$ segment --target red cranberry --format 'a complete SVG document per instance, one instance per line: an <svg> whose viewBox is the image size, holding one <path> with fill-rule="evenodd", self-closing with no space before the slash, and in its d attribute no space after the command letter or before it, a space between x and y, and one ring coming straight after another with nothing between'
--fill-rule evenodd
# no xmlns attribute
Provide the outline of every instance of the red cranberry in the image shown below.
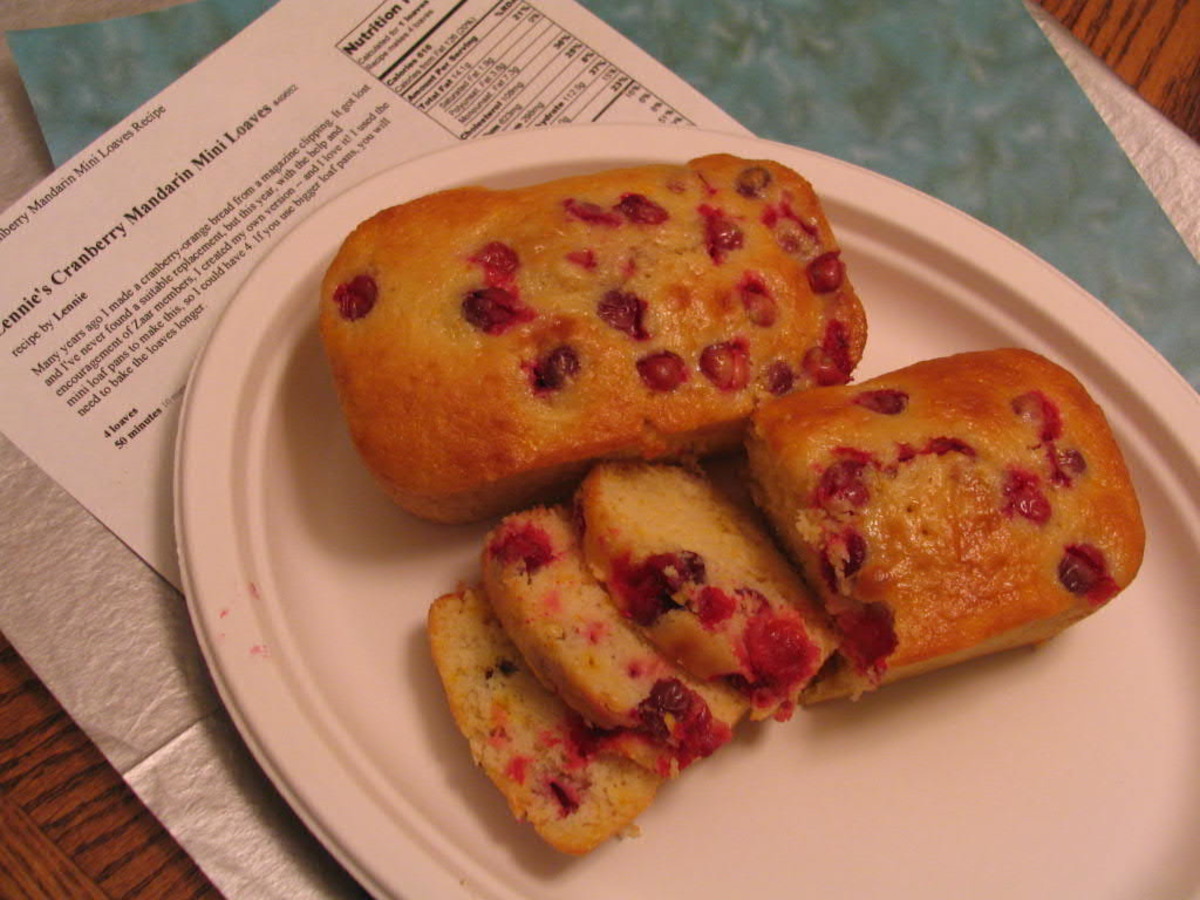
<svg viewBox="0 0 1200 900"><path fill-rule="evenodd" d="M1119 589L1114 579L1108 574L1106 561L1101 551L1093 545L1085 543L1066 546L1058 567L1058 577L1061 583L1069 592L1085 598L1096 606L1104 603L1117 593Z"/></svg>
<svg viewBox="0 0 1200 900"><path fill-rule="evenodd" d="M371 312L377 300L378 290L375 280L369 275L359 274L347 282L337 285L332 298L342 317L347 320L352 321L362 318Z"/></svg>
<svg viewBox="0 0 1200 900"><path fill-rule="evenodd" d="M616 207L629 221L639 224L661 224L669 218L668 210L641 194L629 193L622 196Z"/></svg>
<svg viewBox="0 0 1200 900"><path fill-rule="evenodd" d="M742 304L751 323L760 327L769 327L775 323L778 313L778 307L776 302L769 292L764 282L755 276L747 274L739 287Z"/></svg>
<svg viewBox="0 0 1200 900"><path fill-rule="evenodd" d="M852 507L862 507L869 501L870 492L863 478L863 472L867 461L856 456L849 456L837 460L825 469L820 478L816 490L815 504L827 509L834 504L847 504Z"/></svg>
<svg viewBox="0 0 1200 900"><path fill-rule="evenodd" d="M549 789L560 806L560 817L564 818L576 812L580 805L580 796L578 790L560 779L553 779L548 782Z"/></svg>
<svg viewBox="0 0 1200 900"><path fill-rule="evenodd" d="M607 227L618 227L621 223L621 216L591 201L581 201L574 198L569 198L563 201L563 206L569 215L585 223Z"/></svg>
<svg viewBox="0 0 1200 900"><path fill-rule="evenodd" d="M841 384L847 382L842 369L837 362L821 347L812 347L806 353L803 360L803 368L815 384L822 386L827 386Z"/></svg>
<svg viewBox="0 0 1200 900"><path fill-rule="evenodd" d="M658 680L637 707L637 714L644 732L654 739L677 744L680 764L685 766L692 761L710 755L732 736L727 725L714 721L708 704L694 691L675 678Z"/></svg>
<svg viewBox="0 0 1200 900"><path fill-rule="evenodd" d="M1039 486L1038 479L1035 474L1019 469L1011 468L1006 471L1002 488L1005 499L1004 513L1010 516L1019 515L1039 525L1045 524L1051 516L1051 505Z"/></svg>
<svg viewBox="0 0 1200 900"><path fill-rule="evenodd" d="M785 688L801 683L811 677L815 670L819 653L799 619L768 613L751 618L745 633L745 646L749 665L759 682Z"/></svg>
<svg viewBox="0 0 1200 900"><path fill-rule="evenodd" d="M849 530L845 535L847 558L843 566L843 575L851 576L857 573L865 562L867 557L867 544L865 538L857 531Z"/></svg>
<svg viewBox="0 0 1200 900"><path fill-rule="evenodd" d="M677 754L681 768L697 759L702 759L710 755L731 739L732 732L728 724L713 719L709 705L696 695L693 703L683 720L677 727L679 748Z"/></svg>
<svg viewBox="0 0 1200 900"><path fill-rule="evenodd" d="M694 611L703 625L708 628L712 628L731 617L735 613L737 605L736 600L726 592L716 587L706 586L697 595L694 602Z"/></svg>
<svg viewBox="0 0 1200 900"><path fill-rule="evenodd" d="M686 584L704 584L707 579L707 566L702 556L692 551L683 550L678 553L653 554L646 562L658 568L674 591Z"/></svg>
<svg viewBox="0 0 1200 900"><path fill-rule="evenodd" d="M519 266L519 259L517 253L510 246L498 241L492 241L483 246L470 260L484 268L486 282L490 285L496 285L503 284L511 280Z"/></svg>
<svg viewBox="0 0 1200 900"><path fill-rule="evenodd" d="M527 778L529 769L533 761L531 757L522 755L518 755L511 758L505 768L505 774L513 781L523 786Z"/></svg>
<svg viewBox="0 0 1200 900"><path fill-rule="evenodd" d="M844 578L851 577L859 571L865 563L867 556L867 543L864 537L854 529L846 529L843 533L830 537L822 554L820 564L823 577L830 591L838 592L839 575ZM838 565L833 562L835 555L838 559Z"/></svg>
<svg viewBox="0 0 1200 900"><path fill-rule="evenodd" d="M821 346L808 349L803 362L804 368L816 385L823 386L844 384L849 381L853 365L850 353L850 338L847 326L839 320L833 320L828 324Z"/></svg>
<svg viewBox="0 0 1200 900"><path fill-rule="evenodd" d="M689 551L655 554L636 564L620 559L613 567L612 579L615 592L622 600L627 614L637 623L644 626L652 625L663 613L682 607L673 595L687 584L703 584L706 579L706 567L702 557Z"/></svg>
<svg viewBox="0 0 1200 900"><path fill-rule="evenodd" d="M840 258L840 251L830 251L818 256L809 263L807 271L810 286L815 293L824 293L834 291L842 285L844 278L844 265Z"/></svg>
<svg viewBox="0 0 1200 900"><path fill-rule="evenodd" d="M635 365L644 384L652 390L659 392L672 391L687 380L687 372L685 363L677 354L665 350L640 358Z"/></svg>
<svg viewBox="0 0 1200 900"><path fill-rule="evenodd" d="M745 236L741 228L723 211L703 204L698 210L705 219L705 240L708 253L714 263L721 264L730 252L740 248L744 245Z"/></svg>
<svg viewBox="0 0 1200 900"><path fill-rule="evenodd" d="M554 559L554 551L552 541L546 531L528 522L515 522L502 529L489 543L488 549L492 556L505 565L511 565L518 562L522 563L527 574L533 574Z"/></svg>
<svg viewBox="0 0 1200 900"><path fill-rule="evenodd" d="M1044 442L1055 440L1061 436L1061 417L1057 407L1042 391L1033 390L1015 397L1011 402L1011 407L1016 414L1037 428L1040 440Z"/></svg>
<svg viewBox="0 0 1200 900"><path fill-rule="evenodd" d="M586 270L591 270L595 269L598 263L595 251L591 249L584 249L570 252L566 255L566 259Z"/></svg>
<svg viewBox="0 0 1200 900"><path fill-rule="evenodd" d="M778 396L785 394L791 391L795 383L795 371L786 361L774 361L766 369L763 380L767 391L773 395Z"/></svg>
<svg viewBox="0 0 1200 900"><path fill-rule="evenodd" d="M1047 448L1051 469L1051 481L1060 486L1070 486L1074 477L1081 475L1087 470L1086 457L1077 449L1060 450L1051 443Z"/></svg>
<svg viewBox="0 0 1200 900"><path fill-rule="evenodd" d="M836 623L844 638L841 647L842 652L847 656L860 672L880 674L885 670L887 658L895 651L898 643L894 628L894 618L890 609L883 604L871 602L835 615Z"/></svg>
<svg viewBox="0 0 1200 900"><path fill-rule="evenodd" d="M578 768L603 751L614 734L614 730L600 728L586 721L576 714L568 714L567 735L568 766Z"/></svg>
<svg viewBox="0 0 1200 900"><path fill-rule="evenodd" d="M959 453L973 458L976 454L974 448L961 439L944 436L939 436L930 439L923 452L929 454L940 456L953 452Z"/></svg>
<svg viewBox="0 0 1200 900"><path fill-rule="evenodd" d="M879 389L860 393L854 398L854 402L874 412L886 415L897 415L906 409L909 397L907 393L901 390L891 389Z"/></svg>
<svg viewBox="0 0 1200 900"><path fill-rule="evenodd" d="M750 365L749 350L745 341L740 339L710 345L703 350L700 357L700 369L715 386L723 390L737 390L745 387L750 381Z"/></svg>
<svg viewBox="0 0 1200 900"><path fill-rule="evenodd" d="M652 687L649 695L641 702L645 707L651 709L660 716L668 714L679 717L686 713L692 702L692 691L676 678L658 680Z"/></svg>
<svg viewBox="0 0 1200 900"><path fill-rule="evenodd" d="M473 326L490 335L499 335L514 325L532 320L537 315L532 309L524 305L514 293L504 288L494 286L472 291L464 299L461 307L462 315Z"/></svg>
<svg viewBox="0 0 1200 900"><path fill-rule="evenodd" d="M685 714L690 706L690 690L677 679L659 679L653 686L649 694L639 702L636 712L642 730L653 739L660 742L667 742L672 736L667 716L677 720Z"/></svg>
<svg viewBox="0 0 1200 900"><path fill-rule="evenodd" d="M644 319L647 307L646 302L632 292L614 289L607 292L598 303L597 310L599 316L605 323L639 341L648 339L650 336L644 325Z"/></svg>
<svg viewBox="0 0 1200 900"><path fill-rule="evenodd" d="M757 165L744 168L735 179L735 190L742 196L753 199L762 197L772 182L774 177L766 167Z"/></svg>
<svg viewBox="0 0 1200 900"><path fill-rule="evenodd" d="M531 368L530 377L535 392L548 392L560 390L567 382L579 372L580 364L577 352L570 345L560 345L541 357Z"/></svg>
<svg viewBox="0 0 1200 900"><path fill-rule="evenodd" d="M814 223L798 214L791 204L792 198L790 194L785 194L780 201L765 208L761 217L762 223L767 227L773 229L782 223L790 223L798 227L809 240L817 237L819 233ZM799 241L798 234L795 240Z"/></svg>

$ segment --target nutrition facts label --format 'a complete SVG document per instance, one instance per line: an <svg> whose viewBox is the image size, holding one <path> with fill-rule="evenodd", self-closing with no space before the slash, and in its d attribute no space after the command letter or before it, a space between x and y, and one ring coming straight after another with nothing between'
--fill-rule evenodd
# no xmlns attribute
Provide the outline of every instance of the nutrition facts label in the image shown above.
<svg viewBox="0 0 1200 900"><path fill-rule="evenodd" d="M670 125L692 124L687 117L530 3L519 0L459 0L403 0L383 3L338 42L338 49L398 96L459 139L552 124L601 121L612 113L625 122L640 121Z"/></svg>

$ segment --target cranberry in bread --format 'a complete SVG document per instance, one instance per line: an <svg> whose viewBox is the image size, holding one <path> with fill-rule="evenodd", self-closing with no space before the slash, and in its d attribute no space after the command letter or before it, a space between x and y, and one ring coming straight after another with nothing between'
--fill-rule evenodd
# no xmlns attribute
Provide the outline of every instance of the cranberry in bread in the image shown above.
<svg viewBox="0 0 1200 900"><path fill-rule="evenodd" d="M607 744L667 778L726 744L748 705L740 694L723 685L697 681L666 658L619 612L584 563L570 512L564 507L534 509L508 516L488 536L482 558L483 584L501 624L537 676L588 722L605 730Z"/></svg>
<svg viewBox="0 0 1200 900"><path fill-rule="evenodd" d="M465 588L436 599L428 614L428 634L433 655L455 722L468 741L473 758L502 793L516 819L528 822L547 843L564 853L583 855L612 837L626 832L652 801L661 782L657 776L623 756L606 752L594 739L594 733L531 674L495 616L483 592Z"/></svg>
<svg viewBox="0 0 1200 900"><path fill-rule="evenodd" d="M997 349L925 361L859 384L796 393L758 410L747 441L755 496L843 634L840 651L806 694L805 702L862 693L879 685L998 650L1044 641L1107 603L1133 579L1141 563L1145 537L1139 504L1120 450L1101 409L1073 375L1038 354L1018 349Z"/></svg>
<svg viewBox="0 0 1200 900"><path fill-rule="evenodd" d="M345 240L325 274L320 295L320 331L349 431L368 468L400 505L418 516L447 523L479 520L562 496L595 458L683 458L740 447L749 415L763 401L807 386L847 383L861 356L866 336L866 321L836 241L811 184L780 164L714 154L682 165L654 165L598 172L510 190L469 187L438 192L382 211L360 224Z"/></svg>
<svg viewBox="0 0 1200 900"><path fill-rule="evenodd" d="M739 690L751 705L751 718L788 719L806 686L832 652L837 640L815 600L755 515L702 474L676 465L628 462L599 463L582 482L575 501L582 520L584 555L622 614L640 627L665 654L698 677L723 681Z"/></svg>

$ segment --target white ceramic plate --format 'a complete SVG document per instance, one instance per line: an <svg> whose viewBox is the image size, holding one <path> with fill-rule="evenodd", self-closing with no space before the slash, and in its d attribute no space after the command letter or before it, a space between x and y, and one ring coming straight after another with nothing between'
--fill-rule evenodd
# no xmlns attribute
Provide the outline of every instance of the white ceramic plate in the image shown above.
<svg viewBox="0 0 1200 900"><path fill-rule="evenodd" d="M1190 896L1200 882L1200 605L1194 571L1200 552L1200 403L1195 393L1151 348L1092 297L1030 253L957 211L876 174L798 149L739 136L638 126L576 126L473 142L403 165L348 191L302 223L255 270L224 314L195 368L184 409L178 459L177 526L188 597L197 632L225 701L262 766L317 835L363 884L382 897L541 900L768 897L856 898L1172 898ZM667 787L641 821L641 838L613 841L583 860L561 857L511 819L498 792L472 764L449 716L426 646L423 619L433 597L474 576L484 526L450 527L418 523L385 502L364 472L344 434L315 330L317 281L345 233L377 208L444 187L473 182L510 186L608 166L686 159L712 150L775 158L808 175L822 195L869 315L870 339L860 378L923 358L998 345L1023 345L1073 369L1107 410L1137 481L1148 526L1148 552L1138 581L1109 607L1037 652L1015 652L890 688L862 702L800 713L792 722L745 729L735 743Z"/></svg>

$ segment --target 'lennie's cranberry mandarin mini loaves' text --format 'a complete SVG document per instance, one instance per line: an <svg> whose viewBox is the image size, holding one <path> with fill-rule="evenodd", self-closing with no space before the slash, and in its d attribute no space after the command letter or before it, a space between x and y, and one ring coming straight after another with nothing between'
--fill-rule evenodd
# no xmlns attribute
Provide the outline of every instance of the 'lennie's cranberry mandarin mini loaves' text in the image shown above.
<svg viewBox="0 0 1200 900"><path fill-rule="evenodd" d="M509 190L469 187L438 192L382 211L353 230L328 268L321 290L320 329L349 431L368 468L401 506L422 517L447 523L484 519L558 496L598 458L682 458L740 447L748 417L760 403L804 387L847 383L861 356L866 337L865 317L818 199L807 180L777 163L714 154L683 165L654 165L605 171Z"/></svg>
<svg viewBox="0 0 1200 900"><path fill-rule="evenodd" d="M1002 348L925 361L859 384L797 393L761 409L748 436L749 463L757 499L842 633L839 653L809 689L806 702L862 693L879 685L995 651L1044 641L1105 604L1133 580L1143 558L1145 535L1139 505L1123 457L1102 411L1074 376L1037 353Z"/></svg>

